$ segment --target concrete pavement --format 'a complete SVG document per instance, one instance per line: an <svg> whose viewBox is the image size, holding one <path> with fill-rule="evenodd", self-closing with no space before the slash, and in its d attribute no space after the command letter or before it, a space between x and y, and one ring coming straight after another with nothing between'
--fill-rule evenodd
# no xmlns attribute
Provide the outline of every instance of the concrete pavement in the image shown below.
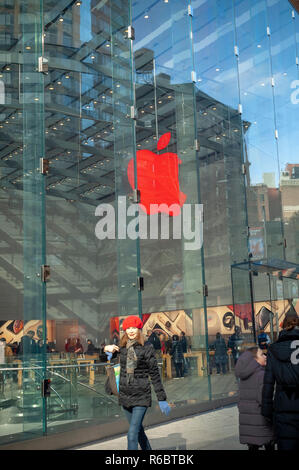
<svg viewBox="0 0 299 470"><path fill-rule="evenodd" d="M246 450L246 446L239 444L238 427L238 410L236 405L204 413L183 419L176 420L169 423L157 426L146 428L146 433L150 441L153 450L231 450ZM127 439L125 435L113 439L105 440L74 448L73 450L127 450Z"/></svg>

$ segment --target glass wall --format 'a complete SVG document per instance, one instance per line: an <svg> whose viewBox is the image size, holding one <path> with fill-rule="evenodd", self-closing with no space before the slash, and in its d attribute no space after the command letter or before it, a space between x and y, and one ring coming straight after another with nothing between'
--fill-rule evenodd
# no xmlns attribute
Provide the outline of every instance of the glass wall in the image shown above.
<svg viewBox="0 0 299 470"><path fill-rule="evenodd" d="M144 335L154 331L161 341L157 357L168 400L180 411L213 399L237 397L234 367L238 352L234 344L255 340L262 325L274 341L285 314L298 314L299 164L296 160L299 95L299 17L287 0L200 0L106 0L28 0L0 2L1 21L0 42L0 340L1 365L0 376L0 444L118 421L123 414L115 398L104 394L106 356L102 344L120 341L122 320L131 313L142 317ZM187 339L184 349L184 380L176 380L176 367L170 352L174 334ZM215 343L217 332L224 338L228 357L219 362ZM50 397L41 394L44 379L50 379ZM155 398L149 416L159 420L159 410Z"/></svg>

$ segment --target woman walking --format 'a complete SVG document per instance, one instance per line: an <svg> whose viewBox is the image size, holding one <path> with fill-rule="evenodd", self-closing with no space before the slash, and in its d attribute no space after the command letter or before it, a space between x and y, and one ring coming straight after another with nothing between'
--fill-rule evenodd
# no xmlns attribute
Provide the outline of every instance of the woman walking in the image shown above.
<svg viewBox="0 0 299 470"><path fill-rule="evenodd" d="M142 423L147 410L151 405L151 389L149 378L150 377L156 394L158 399L161 411L167 415L169 414L170 408L166 400L166 395L161 380L154 349L151 343L145 343L141 330L143 326L142 322L138 316L128 316L123 323L122 328L125 332L120 341L120 347L113 345L109 345L105 346L104 350L106 354L120 352L120 370L119 393L119 404L122 406L129 423L129 430L127 436L128 446L128 450L138 450L138 442L142 450L151 450L150 444L143 427Z"/></svg>
<svg viewBox="0 0 299 470"><path fill-rule="evenodd" d="M262 415L261 410L263 382L265 371L266 357L263 353L263 351L253 344L241 354L236 364L235 374L239 381L239 400L238 404L239 412L239 426L240 444L248 444L248 450L255 451L259 450L259 447L265 446L265 450L274 450L274 438L272 426Z"/></svg>

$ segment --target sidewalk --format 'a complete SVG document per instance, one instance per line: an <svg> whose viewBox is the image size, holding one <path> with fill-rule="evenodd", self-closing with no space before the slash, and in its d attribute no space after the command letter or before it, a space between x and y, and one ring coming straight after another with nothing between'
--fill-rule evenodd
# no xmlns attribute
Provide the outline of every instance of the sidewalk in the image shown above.
<svg viewBox="0 0 299 470"><path fill-rule="evenodd" d="M246 450L247 447L239 443L238 428L238 410L236 405L232 406L194 416L184 419L176 420L169 423L145 429L150 442L153 450L219 450ZM126 435L114 439L104 440L88 445L75 448L72 450L126 450L127 446L127 442Z"/></svg>

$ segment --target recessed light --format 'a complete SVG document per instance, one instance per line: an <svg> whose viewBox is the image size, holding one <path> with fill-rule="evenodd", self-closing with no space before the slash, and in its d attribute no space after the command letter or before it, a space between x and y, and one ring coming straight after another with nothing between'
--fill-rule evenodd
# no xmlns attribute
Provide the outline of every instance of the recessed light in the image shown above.
<svg viewBox="0 0 299 470"><path fill-rule="evenodd" d="M215 69L217 73L218 72L220 71L220 68L217 68Z"/></svg>

